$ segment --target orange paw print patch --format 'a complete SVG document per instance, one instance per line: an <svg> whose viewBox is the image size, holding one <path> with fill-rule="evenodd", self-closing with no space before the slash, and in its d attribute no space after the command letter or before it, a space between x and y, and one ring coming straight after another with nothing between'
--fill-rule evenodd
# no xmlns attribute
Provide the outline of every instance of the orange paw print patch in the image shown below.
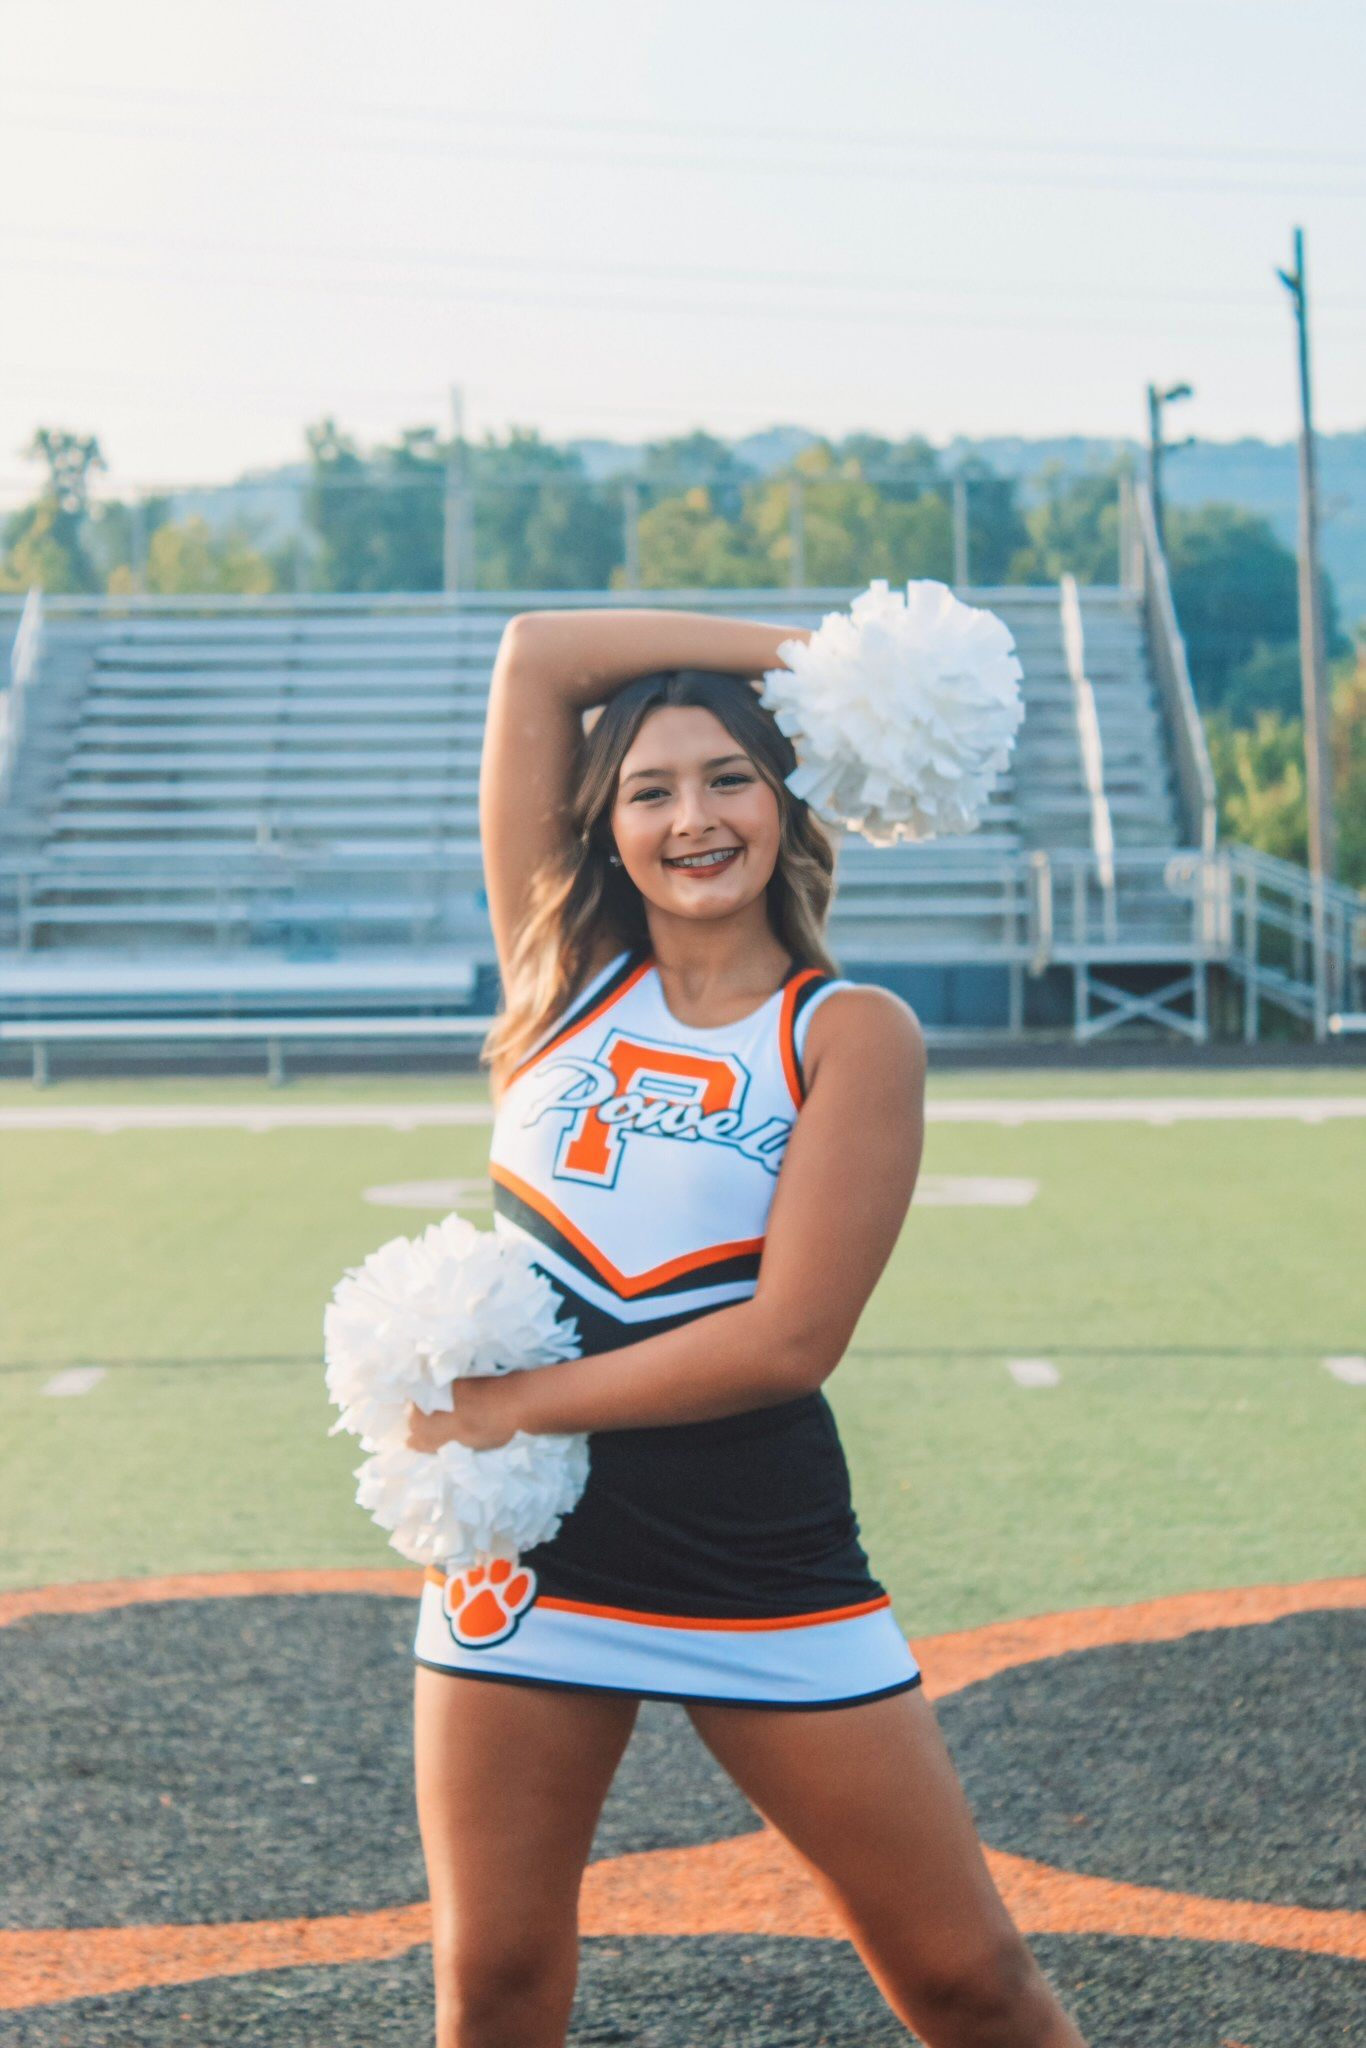
<svg viewBox="0 0 1366 2048"><path fill-rule="evenodd" d="M454 1640L463 1647L474 1649L490 1647L508 1639L515 1632L521 1616L534 1601L536 1590L535 1573L506 1559L494 1559L487 1565L477 1564L448 1577L444 1583L442 1605Z"/></svg>

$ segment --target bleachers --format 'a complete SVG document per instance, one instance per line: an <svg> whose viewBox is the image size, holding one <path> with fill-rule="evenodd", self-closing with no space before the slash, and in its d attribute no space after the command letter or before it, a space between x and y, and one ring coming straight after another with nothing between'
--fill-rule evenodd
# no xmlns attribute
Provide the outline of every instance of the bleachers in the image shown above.
<svg viewBox="0 0 1366 2048"><path fill-rule="evenodd" d="M0 1011L12 1017L125 1012L131 984L155 992L141 1007L174 1016L208 999L203 972L210 965L216 1015L317 1007L319 966L335 967L325 1000L340 1017L404 1006L428 1016L490 1000L492 962L476 833L478 764L488 677L506 618L537 604L620 603L610 593L420 601L120 601L117 608L50 601L8 805L0 814ZM1010 624L1023 667L1026 715L1012 760L977 831L962 839L878 850L853 837L842 845L832 942L842 960L872 967L996 964L1017 978L1041 953L1039 862L1088 863L1094 827L1056 588L964 592ZM1178 801L1137 591L1092 587L1080 593L1086 660L1104 752L1105 791L1120 868L1107 910L1123 927L1124 890L1150 890L1154 859L1183 843ZM665 592L629 599L814 625L852 591ZM1173 929L1189 916L1177 899Z"/></svg>

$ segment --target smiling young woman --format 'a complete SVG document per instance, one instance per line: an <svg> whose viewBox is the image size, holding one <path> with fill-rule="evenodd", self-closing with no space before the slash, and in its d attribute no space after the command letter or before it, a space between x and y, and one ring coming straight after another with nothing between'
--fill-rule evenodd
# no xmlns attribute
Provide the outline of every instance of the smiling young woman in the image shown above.
<svg viewBox="0 0 1366 2048"><path fill-rule="evenodd" d="M822 1391L895 1244L912 1197L923 1145L924 1039L913 1013L887 992L842 981L821 937L833 889L834 850L822 825L785 784L796 757L753 686L793 630L676 611L527 613L505 632L492 680L481 784L481 822L490 910L506 1002L486 1048L497 1103L490 1163L498 1228L525 1240L579 1322L583 1356L530 1373L455 1382L451 1413L409 1417L412 1446L504 1444L515 1431L592 1433L589 1485L556 1537L478 1588L434 1575L424 1591L417 1636L416 1749L419 1815L434 1908L438 2048L561 2048L577 1976L577 1894L598 1815L643 1697L674 1698L756 1808L786 1835L832 1895L888 2004L934 2048L1079 2048L1080 2037L1057 2004L997 1894L908 1646L862 1546L834 1416Z"/></svg>

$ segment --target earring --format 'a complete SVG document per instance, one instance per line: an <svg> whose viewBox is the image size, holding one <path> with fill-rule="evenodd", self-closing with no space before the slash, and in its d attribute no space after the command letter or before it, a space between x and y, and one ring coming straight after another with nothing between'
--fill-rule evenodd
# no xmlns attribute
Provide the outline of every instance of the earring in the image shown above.
<svg viewBox="0 0 1366 2048"><path fill-rule="evenodd" d="M620 855L617 852L613 851L608 854L609 864L620 867L622 864Z"/></svg>

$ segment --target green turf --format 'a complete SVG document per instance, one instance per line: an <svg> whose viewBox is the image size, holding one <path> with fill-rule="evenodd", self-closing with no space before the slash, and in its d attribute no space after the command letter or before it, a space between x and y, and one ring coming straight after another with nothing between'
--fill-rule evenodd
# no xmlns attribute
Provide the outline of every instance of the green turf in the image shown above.
<svg viewBox="0 0 1366 2048"><path fill-rule="evenodd" d="M1366 1394L1328 1376L1321 1355L1366 1352L1359 1224L1366 1123L931 1127L925 1171L1035 1177L1040 1195L1028 1208L914 1207L901 1245L830 1388L848 1445L867 1543L914 1633L1008 1615L1201 1587L1359 1571L1366 1555L1360 1497ZM478 1128L0 1133L0 1358L0 1574L7 1585L185 1569L397 1562L350 1496L355 1443L330 1438L319 1360L321 1311L340 1272L390 1235L417 1230L434 1212L373 1207L361 1195L371 1183L481 1175L489 1134ZM943 1094L1208 1093L1360 1093L1347 1075L1182 1071L942 1076ZM100 1084L100 1101L458 1099L478 1084L372 1078L300 1082L283 1091L224 1083ZM71 1401L41 1395L54 1370L80 1362L113 1368L92 1393ZM1056 1390L1022 1392L1004 1370L1012 1355L1051 1356L1064 1377ZM5 1090L3 1102L75 1103L78 1090Z"/></svg>

